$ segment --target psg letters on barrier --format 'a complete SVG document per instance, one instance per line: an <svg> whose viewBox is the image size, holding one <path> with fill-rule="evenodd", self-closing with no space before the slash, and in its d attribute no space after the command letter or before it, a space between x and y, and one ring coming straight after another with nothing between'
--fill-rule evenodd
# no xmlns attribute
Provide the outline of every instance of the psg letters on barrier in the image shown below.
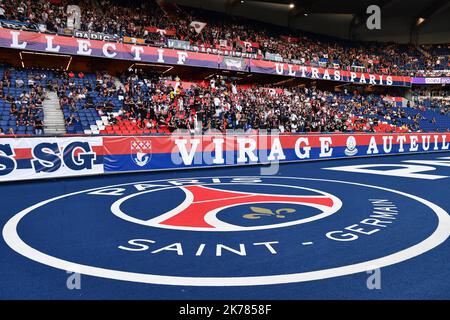
<svg viewBox="0 0 450 320"><path fill-rule="evenodd" d="M383 155L444 151L450 149L450 133L409 133L407 134L384 134L278 135L252 135L152 136L86 137L37 138L5 138L0 141L0 181L7 181L113 173L118 172L153 171L159 170L224 166L235 166L251 164L262 164L356 157L369 157Z"/></svg>

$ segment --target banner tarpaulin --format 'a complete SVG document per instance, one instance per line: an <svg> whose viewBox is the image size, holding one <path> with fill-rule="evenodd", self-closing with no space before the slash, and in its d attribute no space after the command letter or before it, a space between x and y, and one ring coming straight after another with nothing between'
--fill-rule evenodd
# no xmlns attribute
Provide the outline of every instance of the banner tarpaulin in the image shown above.
<svg viewBox="0 0 450 320"><path fill-rule="evenodd" d="M185 168L195 168L221 166L230 166L276 162L290 162L314 160L346 158L359 156L368 157L381 155L450 151L450 133L446 133L370 134L361 133L347 134L240 135L224 135L220 134L198 136L182 135L160 136L136 136L72 137L50 138L43 137L27 138L0 138L0 181L10 181L87 175L120 172L145 171Z"/></svg>
<svg viewBox="0 0 450 320"><path fill-rule="evenodd" d="M145 43L145 39L141 38L138 38L125 36L123 38L123 42L126 43L139 44L144 45Z"/></svg>
<svg viewBox="0 0 450 320"><path fill-rule="evenodd" d="M242 58L236 57L231 57L223 56L222 58L221 56L220 67L222 69L232 70L243 71L248 71L249 61L249 59Z"/></svg>
<svg viewBox="0 0 450 320"><path fill-rule="evenodd" d="M187 50L192 50L191 46L189 41L185 41L173 39L168 39L167 42L167 44L169 48L173 48Z"/></svg>
<svg viewBox="0 0 450 320"><path fill-rule="evenodd" d="M411 87L411 77L373 74L335 69L331 69L301 65L252 59L250 62L250 72L266 73L289 76L307 78L346 82L352 82L362 84L367 84L387 86L402 86Z"/></svg>
<svg viewBox="0 0 450 320"><path fill-rule="evenodd" d="M252 49L254 48L256 49L260 47L259 43L257 42L241 41L243 40L236 39L236 42L237 46L244 48Z"/></svg>
<svg viewBox="0 0 450 320"><path fill-rule="evenodd" d="M155 47L136 44L118 43L46 34L0 28L0 47L43 52L67 54L128 60L132 61L214 68L223 67L223 56L213 52L218 49L211 49L211 53L195 52L166 48ZM372 74L315 67L254 59L250 59L248 63L251 72L252 72L337 81L387 86L398 86L411 87L411 77Z"/></svg>
<svg viewBox="0 0 450 320"><path fill-rule="evenodd" d="M34 24L30 23L25 23L17 21L8 20L0 19L0 26L6 28L22 30L38 31L38 26Z"/></svg>
<svg viewBox="0 0 450 320"><path fill-rule="evenodd" d="M254 135L230 135L182 136L148 137L106 137L104 141L104 172L152 170L183 168L208 167L222 165L238 165L264 163L275 161L283 162L341 158L359 156L369 156L450 150L450 133L419 133L415 134L339 134L283 135L278 136Z"/></svg>
<svg viewBox="0 0 450 320"><path fill-rule="evenodd" d="M78 31L74 31L73 34L75 37L88 39L95 40L114 41L119 41L120 37L116 35L113 35L96 32Z"/></svg>
<svg viewBox="0 0 450 320"><path fill-rule="evenodd" d="M0 181L4 181L49 178L98 174L103 173L103 142L102 137L69 137L65 138L0 138Z"/></svg>
<svg viewBox="0 0 450 320"><path fill-rule="evenodd" d="M116 43L94 40L75 38L57 35L50 35L21 31L4 29L0 29L0 47L20 49L25 49L33 51L78 55L109 58L166 64L172 64L196 66L201 67L218 68L218 55L183 51L171 49L123 43Z"/></svg>
<svg viewBox="0 0 450 320"><path fill-rule="evenodd" d="M415 84L450 84L450 77L413 77L412 79L412 83Z"/></svg>
<svg viewBox="0 0 450 320"><path fill-rule="evenodd" d="M266 52L265 54L265 58L268 60L276 61L281 62L283 61L283 59L281 55L277 53L276 54L274 53Z"/></svg>
<svg viewBox="0 0 450 320"><path fill-rule="evenodd" d="M176 30L170 29L160 29L156 27L147 27L144 29L151 33L158 33L165 36L173 36L176 34Z"/></svg>

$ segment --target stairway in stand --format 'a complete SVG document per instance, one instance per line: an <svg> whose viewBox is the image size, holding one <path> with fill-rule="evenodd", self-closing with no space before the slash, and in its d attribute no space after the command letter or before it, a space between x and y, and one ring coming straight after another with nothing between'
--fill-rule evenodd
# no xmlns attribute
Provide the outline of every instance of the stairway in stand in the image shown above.
<svg viewBox="0 0 450 320"><path fill-rule="evenodd" d="M56 92L48 91L46 94L46 98L43 103L44 117L44 130L45 134L50 135L61 135L66 133L65 121L63 113L60 106L58 97Z"/></svg>

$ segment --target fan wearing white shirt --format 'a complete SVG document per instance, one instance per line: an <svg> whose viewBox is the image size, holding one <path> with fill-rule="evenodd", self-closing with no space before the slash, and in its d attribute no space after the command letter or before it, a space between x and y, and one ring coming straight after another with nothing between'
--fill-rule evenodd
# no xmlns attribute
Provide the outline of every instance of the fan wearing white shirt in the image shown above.
<svg viewBox="0 0 450 320"><path fill-rule="evenodd" d="M0 19L6 19L5 13L5 9L1 6L0 7Z"/></svg>
<svg viewBox="0 0 450 320"><path fill-rule="evenodd" d="M290 120L293 122L297 120L298 116L294 113L292 113L290 117Z"/></svg>
<svg viewBox="0 0 450 320"><path fill-rule="evenodd" d="M220 98L216 97L214 97L214 104L216 108L220 106L221 102Z"/></svg>
<svg viewBox="0 0 450 320"><path fill-rule="evenodd" d="M297 126L296 122L292 122L291 125L291 131L292 133L296 133L297 131L298 126Z"/></svg>

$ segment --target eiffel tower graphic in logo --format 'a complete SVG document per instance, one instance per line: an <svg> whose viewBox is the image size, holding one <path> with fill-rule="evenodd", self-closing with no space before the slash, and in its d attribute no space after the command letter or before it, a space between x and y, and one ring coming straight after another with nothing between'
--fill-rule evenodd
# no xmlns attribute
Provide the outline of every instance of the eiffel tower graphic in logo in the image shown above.
<svg viewBox="0 0 450 320"><path fill-rule="evenodd" d="M158 224L161 226L188 228L203 229L206 231L213 231L222 227L227 227L227 223L219 220L216 216L217 213L226 208L247 204L251 205L252 213L244 212L242 219L259 219L269 217L274 217L278 219L284 219L287 214L292 214L296 210L292 208L287 208L289 204L303 205L315 207L322 211L331 210L335 204L334 200L331 196L321 195L283 195L254 193L216 189L212 187L197 185L179 187L186 193L186 198L184 202L166 213L150 220L153 225ZM272 204L279 203L281 208L273 210L260 207L264 204Z"/></svg>

